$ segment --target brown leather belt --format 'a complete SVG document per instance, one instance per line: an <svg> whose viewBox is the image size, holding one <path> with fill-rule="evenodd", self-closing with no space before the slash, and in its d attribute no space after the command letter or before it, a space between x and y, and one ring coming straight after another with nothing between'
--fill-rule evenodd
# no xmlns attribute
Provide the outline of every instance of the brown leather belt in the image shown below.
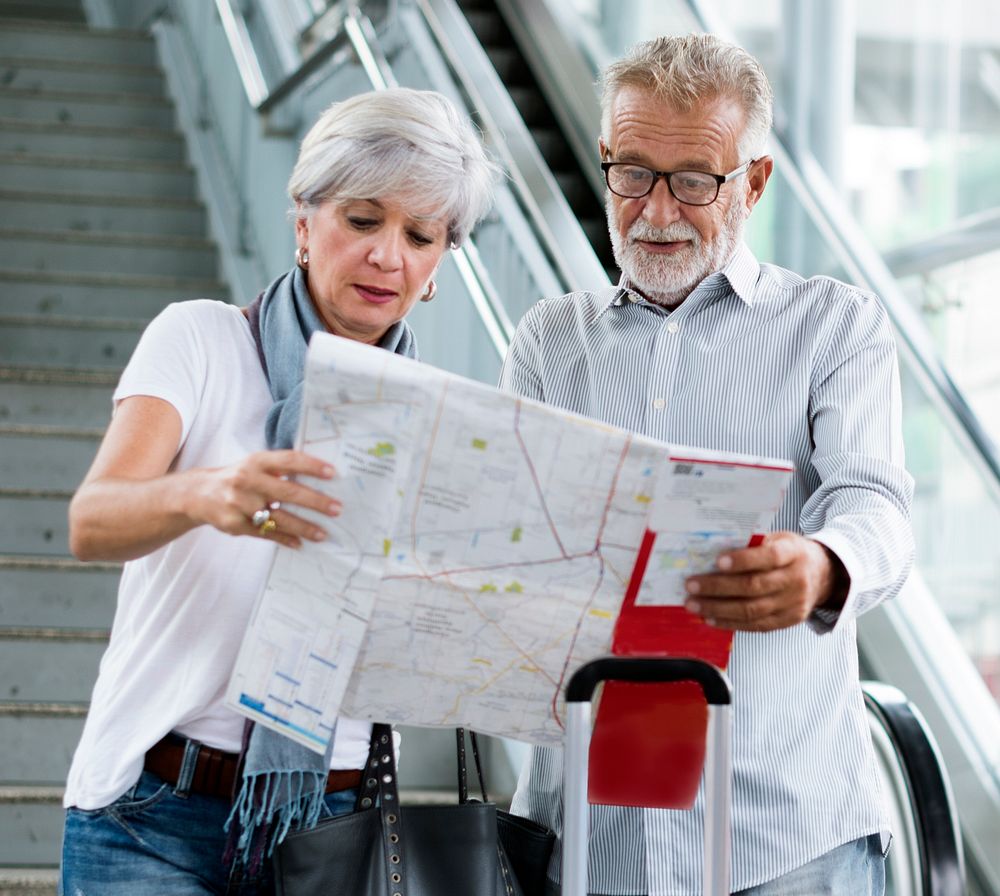
<svg viewBox="0 0 1000 896"><path fill-rule="evenodd" d="M240 756L200 744L194 772L187 792L231 799L234 794L234 785ZM145 754L144 768L171 784L176 785L179 781L187 739L171 733L167 735ZM325 791L331 793L359 786L361 779L361 769L330 770Z"/></svg>

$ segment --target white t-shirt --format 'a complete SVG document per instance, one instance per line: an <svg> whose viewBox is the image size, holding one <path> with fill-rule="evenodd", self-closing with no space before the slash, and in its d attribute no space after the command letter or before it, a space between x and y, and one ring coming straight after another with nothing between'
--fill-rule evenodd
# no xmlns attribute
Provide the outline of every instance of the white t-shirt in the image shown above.
<svg viewBox="0 0 1000 896"><path fill-rule="evenodd" d="M258 538L229 536L207 525L190 531L152 553L124 565L109 646L102 659L86 723L68 777L63 805L89 809L104 807L126 791L139 777L145 752L171 730L221 750L238 752L245 719L223 706L223 698L254 603L262 589L277 545ZM215 301L197 300L169 305L146 329L114 393L115 402L138 394L167 400L179 412L183 431L171 470L229 465L265 447L264 422L272 401L248 323L238 308ZM371 726L367 722L339 719L331 768L362 768L367 757Z"/></svg>

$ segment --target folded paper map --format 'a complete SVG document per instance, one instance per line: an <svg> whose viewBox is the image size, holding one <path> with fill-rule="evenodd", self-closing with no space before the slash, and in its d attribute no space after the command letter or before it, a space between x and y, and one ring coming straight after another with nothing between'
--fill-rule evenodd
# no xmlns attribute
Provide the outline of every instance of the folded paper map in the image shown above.
<svg viewBox="0 0 1000 896"><path fill-rule="evenodd" d="M745 546L751 533L767 531L782 501L792 467L786 462L669 445L495 389L381 350L326 334L315 335L308 351L299 447L335 465L337 478L309 483L342 500L343 513L335 520L315 518L331 535L296 551L279 548L243 642L227 695L228 705L320 752L326 749L337 715L412 725L458 726L543 744L562 741L562 687L578 664L609 652L613 629L645 532L658 533L637 600L644 605L682 605L684 577L711 569L719 550Z"/></svg>

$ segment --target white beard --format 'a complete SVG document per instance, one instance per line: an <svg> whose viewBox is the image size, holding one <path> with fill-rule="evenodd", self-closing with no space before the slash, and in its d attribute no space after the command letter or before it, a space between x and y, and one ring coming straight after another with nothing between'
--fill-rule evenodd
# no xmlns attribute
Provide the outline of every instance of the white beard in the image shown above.
<svg viewBox="0 0 1000 896"><path fill-rule="evenodd" d="M640 217L631 225L624 241L619 233L617 213L611 194L606 193L606 207L614 258L635 289L652 302L670 307L680 304L706 277L722 269L731 257L742 237L746 216L742 205L736 201L728 210L722 229L714 241L706 244L697 230L691 223L679 221L663 229L654 228ZM690 241L690 246L675 254L655 254L644 251L639 240L654 242Z"/></svg>

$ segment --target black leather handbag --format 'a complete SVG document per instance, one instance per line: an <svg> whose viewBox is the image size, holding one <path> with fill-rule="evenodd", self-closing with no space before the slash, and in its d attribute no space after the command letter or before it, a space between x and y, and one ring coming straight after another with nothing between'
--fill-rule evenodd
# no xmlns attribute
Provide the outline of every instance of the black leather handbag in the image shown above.
<svg viewBox="0 0 1000 896"><path fill-rule="evenodd" d="M399 806L391 728L387 725L374 725L371 746L354 814L323 820L312 829L290 833L275 850L274 865L277 896L508 896L543 896L546 872L555 834L527 820L499 811L487 798L474 734L473 749L484 802L468 799L464 731L458 728L458 804Z"/></svg>

